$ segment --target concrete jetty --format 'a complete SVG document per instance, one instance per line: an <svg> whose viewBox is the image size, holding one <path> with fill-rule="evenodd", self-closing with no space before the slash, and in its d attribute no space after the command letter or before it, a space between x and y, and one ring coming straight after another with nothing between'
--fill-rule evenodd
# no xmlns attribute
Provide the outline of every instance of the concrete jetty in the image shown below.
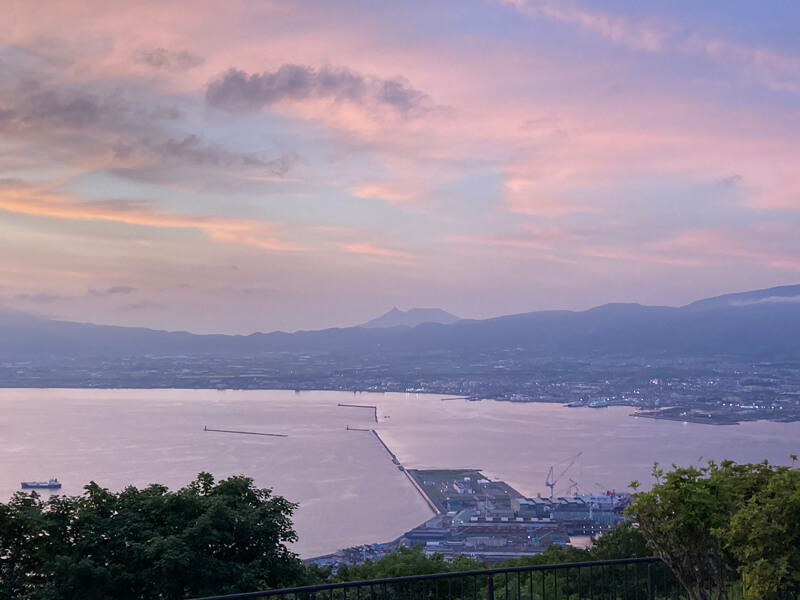
<svg viewBox="0 0 800 600"><path fill-rule="evenodd" d="M204 431L209 432L217 432L235 434L250 435L254 435L274 437L280 437L285 438L289 436L285 434L280 434L260 432L229 430L209 428L206 426L204 426Z"/></svg>
<svg viewBox="0 0 800 600"><path fill-rule="evenodd" d="M350 431L369 432L374 432L374 430L373 429L369 429L350 427L348 423L346 430Z"/></svg>
<svg viewBox="0 0 800 600"><path fill-rule="evenodd" d="M391 457L393 463L398 466L402 465L394 454L383 441L377 431L373 429L372 432L375 436L379 442Z"/></svg>
<svg viewBox="0 0 800 600"><path fill-rule="evenodd" d="M348 404L339 402L338 406L342 407L359 408L363 408L372 409L374 413L374 422L378 424L377 406L370 405L366 405Z"/></svg>

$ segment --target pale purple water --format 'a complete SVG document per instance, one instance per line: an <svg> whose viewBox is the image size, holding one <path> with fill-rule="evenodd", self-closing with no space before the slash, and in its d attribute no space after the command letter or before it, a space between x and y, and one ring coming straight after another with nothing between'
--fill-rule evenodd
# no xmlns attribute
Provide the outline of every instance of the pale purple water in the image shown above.
<svg viewBox="0 0 800 600"><path fill-rule="evenodd" d="M600 487L624 489L633 478L648 482L652 462L691 464L711 458L789 463L789 454L800 452L800 423L784 424L762 422L723 427L632 418L627 408L571 409L556 405L450 401L427 395L273 391L0 389L0 499L8 499L22 480L58 478L65 484L60 493L78 494L89 479L111 489L157 482L176 488L185 485L202 469L221 477L240 473L300 504L294 520L300 539L294 550L307 557L352 545L392 539L426 519L430 511L372 434L346 431L346 426L378 429L387 444L407 468L480 468L491 477L503 479L526 494L547 493L544 482L549 466L582 451L582 456L555 487L557 493L574 479L583 489L598 492ZM288 434L282 438L203 432L204 427ZM372 410L337 407L338 402L378 406L379 424L372 423Z"/></svg>

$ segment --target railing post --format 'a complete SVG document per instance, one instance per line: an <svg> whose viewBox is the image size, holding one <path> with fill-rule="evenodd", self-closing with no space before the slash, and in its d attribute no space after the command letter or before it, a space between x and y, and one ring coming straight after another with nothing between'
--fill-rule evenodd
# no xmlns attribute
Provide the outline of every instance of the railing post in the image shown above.
<svg viewBox="0 0 800 600"><path fill-rule="evenodd" d="M495 600L494 591L494 578L492 574L488 575L488 600Z"/></svg>
<svg viewBox="0 0 800 600"><path fill-rule="evenodd" d="M655 568L653 562L648 562L648 596L649 600L655 600Z"/></svg>

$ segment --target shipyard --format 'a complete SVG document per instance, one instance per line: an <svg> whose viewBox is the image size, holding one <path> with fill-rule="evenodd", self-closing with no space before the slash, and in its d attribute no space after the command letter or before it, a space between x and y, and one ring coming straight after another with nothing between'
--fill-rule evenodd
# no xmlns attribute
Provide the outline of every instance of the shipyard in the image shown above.
<svg viewBox="0 0 800 600"><path fill-rule="evenodd" d="M392 541L346 548L331 554L310 559L304 562L335 568L377 560L401 547L422 546L427 554L438 553L451 559L458 555L464 555L492 564L515 558L540 555L553 545L586 547L594 537L602 534L625 520L624 509L632 502L629 494L608 490L598 493L577 493L578 485L572 478L566 488L567 494L559 495L527 497L503 481L492 481L479 470L429 470L407 469L406 473L435 513L431 518ZM568 471L569 465L556 474L549 473L546 485L554 489L557 477Z"/></svg>

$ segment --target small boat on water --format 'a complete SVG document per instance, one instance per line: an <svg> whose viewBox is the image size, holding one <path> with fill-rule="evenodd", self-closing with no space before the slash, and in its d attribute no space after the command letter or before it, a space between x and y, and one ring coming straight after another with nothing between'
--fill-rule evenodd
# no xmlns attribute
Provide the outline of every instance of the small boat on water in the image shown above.
<svg viewBox="0 0 800 600"><path fill-rule="evenodd" d="M577 400L575 401L570 402L564 406L568 407L582 407L586 405L581 400Z"/></svg>
<svg viewBox="0 0 800 600"><path fill-rule="evenodd" d="M21 487L24 489L59 489L63 486L56 478L52 478L46 482L21 482Z"/></svg>
<svg viewBox="0 0 800 600"><path fill-rule="evenodd" d="M591 402L587 405L588 407L593 408L600 408L607 407L609 406L609 402L605 399L599 399Z"/></svg>

